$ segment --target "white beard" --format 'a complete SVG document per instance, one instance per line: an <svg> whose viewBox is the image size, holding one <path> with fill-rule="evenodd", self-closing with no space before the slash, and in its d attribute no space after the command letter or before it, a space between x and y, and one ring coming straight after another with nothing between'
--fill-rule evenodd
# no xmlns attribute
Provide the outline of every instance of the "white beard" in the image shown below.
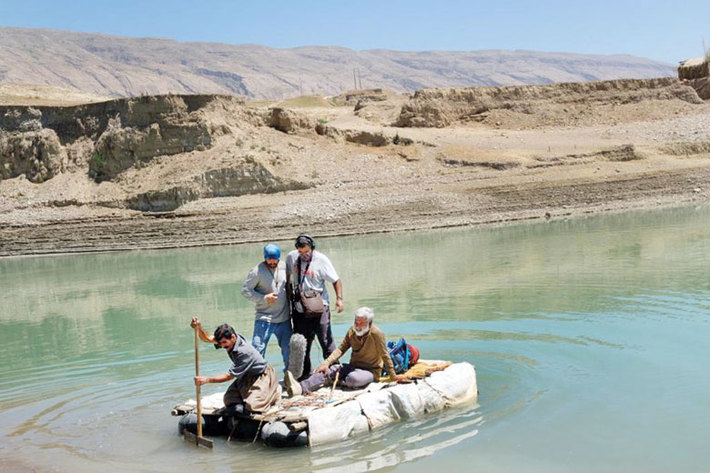
<svg viewBox="0 0 710 473"><path fill-rule="evenodd" d="M370 327L369 326L361 330L356 329L358 328L353 327L354 331L357 336L362 336L366 334L370 331Z"/></svg>

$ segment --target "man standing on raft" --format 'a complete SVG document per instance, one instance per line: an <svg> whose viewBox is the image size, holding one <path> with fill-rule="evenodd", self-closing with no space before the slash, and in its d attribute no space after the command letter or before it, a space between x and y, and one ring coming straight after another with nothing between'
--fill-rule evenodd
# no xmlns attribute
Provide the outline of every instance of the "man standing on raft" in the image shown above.
<svg viewBox="0 0 710 473"><path fill-rule="evenodd" d="M333 265L328 257L315 249L315 242L309 234L300 234L295 241L296 249L287 254L286 261L287 280L289 285L288 293L291 300L293 332L304 336L307 342L301 379L307 378L311 373L310 351L314 337L317 337L325 360L336 348L331 329L331 316L328 293L326 286L326 281L332 283L336 296L336 307L339 314L344 308L342 283Z"/></svg>
<svg viewBox="0 0 710 473"><path fill-rule="evenodd" d="M263 358L269 341L272 335L276 336L280 347L284 364L284 369L288 369L289 353L289 343L292 333L289 302L286 289L286 274L285 263L280 260L281 253L279 245L273 243L267 243L263 249L264 260L250 271L242 287L242 294L251 301L255 303L255 319L252 344Z"/></svg>

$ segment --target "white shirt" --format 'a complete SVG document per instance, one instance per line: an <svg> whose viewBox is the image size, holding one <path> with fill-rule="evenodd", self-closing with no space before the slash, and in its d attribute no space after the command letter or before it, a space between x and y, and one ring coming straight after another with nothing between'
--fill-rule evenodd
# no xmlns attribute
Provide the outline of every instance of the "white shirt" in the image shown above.
<svg viewBox="0 0 710 473"><path fill-rule="evenodd" d="M308 263L301 261L301 279L302 283L300 287L302 291L307 291L311 290L321 292L323 296L324 304L329 304L328 293L326 287L326 282L334 283L338 281L339 277L333 265L327 256L317 250L312 250L312 260ZM294 287L298 284L297 278L296 263L300 255L297 249L289 252L286 258L286 263L287 267L290 272L291 282Z"/></svg>

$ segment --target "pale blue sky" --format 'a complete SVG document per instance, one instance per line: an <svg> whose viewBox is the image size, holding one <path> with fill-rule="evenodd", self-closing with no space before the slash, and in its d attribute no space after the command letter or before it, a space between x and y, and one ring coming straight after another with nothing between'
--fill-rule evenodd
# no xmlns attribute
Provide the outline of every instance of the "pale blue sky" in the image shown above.
<svg viewBox="0 0 710 473"><path fill-rule="evenodd" d="M452 0L309 1L303 0L281 1L216 1L86 0L61 1L41 0L0 0L0 26L48 28L136 37L159 37L187 41L209 41L236 44L250 43L284 48L308 45L342 46L355 49L442 50L518 49L598 54L629 54L671 63L703 54L703 39L710 47L710 0L592 1L557 0L485 2Z"/></svg>

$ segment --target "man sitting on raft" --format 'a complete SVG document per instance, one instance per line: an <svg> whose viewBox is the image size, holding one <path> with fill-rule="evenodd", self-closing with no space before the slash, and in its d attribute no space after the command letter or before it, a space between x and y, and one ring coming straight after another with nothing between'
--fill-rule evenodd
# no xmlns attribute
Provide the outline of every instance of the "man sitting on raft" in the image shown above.
<svg viewBox="0 0 710 473"><path fill-rule="evenodd" d="M193 317L191 323L192 328L197 327L199 336L203 341L214 344L216 348L225 348L233 364L228 372L213 376L195 376L195 385L202 385L208 383L220 383L234 379L224 396L224 405L235 413L246 414L250 412L263 412L280 400L281 396L281 388L274 370L251 344L241 335L236 332L231 326L224 324L216 329L213 336L206 333L197 317Z"/></svg>
<svg viewBox="0 0 710 473"><path fill-rule="evenodd" d="M396 374L393 364L386 347L385 337L382 331L373 324L374 314L373 310L367 307L362 307L354 312L354 324L348 331L340 346L317 368L311 376L299 383L289 370L285 372L284 384L290 397L315 391L335 379L339 372L339 384L352 389L360 389L372 382L381 380L383 366L392 375L392 380L399 382L407 381L404 377ZM336 363L352 347L352 353L350 363L342 365Z"/></svg>

